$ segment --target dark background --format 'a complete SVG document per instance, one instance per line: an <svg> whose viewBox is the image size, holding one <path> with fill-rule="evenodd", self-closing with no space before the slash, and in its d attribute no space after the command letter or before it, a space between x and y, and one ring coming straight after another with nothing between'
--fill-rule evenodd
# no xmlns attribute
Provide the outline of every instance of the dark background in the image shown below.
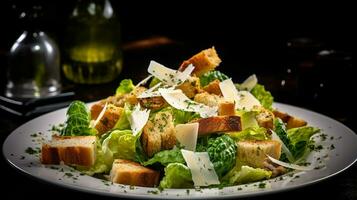
<svg viewBox="0 0 357 200"><path fill-rule="evenodd" d="M321 3L316 5L303 2L286 4L280 3L275 5L271 2L264 4L252 1L249 6L245 3L229 1L204 1L200 2L168 1L112 1L112 5L120 19L124 52L124 69L121 75L112 83L91 86L74 84L63 78L64 90L76 91L75 98L85 101L94 101L112 94L121 78L133 78L136 82L145 77L145 71L150 60L153 59L168 66L175 68L185 59L203 49L214 45L223 61L219 69L234 78L234 82L240 82L253 72L257 74L259 81L271 91L276 101L301 106L325 114L345 124L356 131L355 114L357 110L355 104L356 82L355 67L353 63L353 56L355 49L356 26L353 6L345 3L335 4ZM5 169L3 178L5 186L2 190L7 198L34 197L44 199L54 196L62 198L97 199L102 197L75 192L36 181L20 174L6 164L2 158L0 167ZM357 170L355 165L348 170L337 176L316 185L292 191L260 198L260 199L317 198L325 197L337 199L357 199ZM7 52L23 29L18 17L21 6L32 3L21 1L2 1L0 5L0 93L6 84ZM52 36L61 48L67 17L73 8L75 1L56 1L38 1L43 5L44 15L41 28ZM0 134L1 143L11 131L31 118L19 118L1 111ZM136 42L141 40L154 41L149 46L135 46ZM156 39L165 39L159 44Z"/></svg>

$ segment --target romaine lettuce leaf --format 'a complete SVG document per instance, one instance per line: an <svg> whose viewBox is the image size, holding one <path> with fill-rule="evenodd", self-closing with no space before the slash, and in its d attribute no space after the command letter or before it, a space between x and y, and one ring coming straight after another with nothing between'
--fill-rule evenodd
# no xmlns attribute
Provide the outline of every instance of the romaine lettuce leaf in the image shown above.
<svg viewBox="0 0 357 200"><path fill-rule="evenodd" d="M271 177L272 173L273 172L262 169L258 168L254 168L247 166L237 166L231 170L223 179L229 182L229 184L241 184L259 181L261 180L268 179Z"/></svg>
<svg viewBox="0 0 357 200"><path fill-rule="evenodd" d="M180 149L178 148L173 148L175 149L161 151L155 154L152 158L147 161L141 164L145 165L143 166L152 165L156 163L159 163L165 166L166 166L171 163L180 163L184 164L185 162Z"/></svg>
<svg viewBox="0 0 357 200"><path fill-rule="evenodd" d="M67 119L65 123L65 127L62 129L61 134L63 136L71 136L96 135L97 131L93 128L89 128L91 118L90 113L85 103L77 100L71 103L66 113Z"/></svg>
<svg viewBox="0 0 357 200"><path fill-rule="evenodd" d="M170 111L173 116L174 122L175 125L180 124L184 124L189 122L195 119L201 118L200 117L199 113L191 112L189 112L177 109L171 106L169 106L165 108L160 111Z"/></svg>
<svg viewBox="0 0 357 200"><path fill-rule="evenodd" d="M235 132L229 133L228 134L231 138L237 141L242 140L266 140L268 139L267 134L267 130L263 127L257 127L259 128L253 127L249 127L251 128L246 128L246 129L239 132Z"/></svg>
<svg viewBox="0 0 357 200"><path fill-rule="evenodd" d="M266 90L264 86L259 84L256 84L254 88L250 91L255 98L257 98L264 108L271 110L272 108L273 101L274 99L270 92Z"/></svg>
<svg viewBox="0 0 357 200"><path fill-rule="evenodd" d="M321 131L320 130L320 129L313 127L306 126L302 127L294 128L287 130L287 134L290 141L290 145L288 147L291 152L297 161L300 157L304 155L305 151L309 150L308 146L312 141L310 140L311 136Z"/></svg>
<svg viewBox="0 0 357 200"><path fill-rule="evenodd" d="M120 83L119 87L116 90L116 94L114 95L120 95L130 93L135 87L131 79L123 79Z"/></svg>
<svg viewBox="0 0 357 200"><path fill-rule="evenodd" d="M165 169L165 175L161 181L160 184L160 188L192 188L193 184L191 172L189 168L183 164L179 163L170 163Z"/></svg>
<svg viewBox="0 0 357 200"><path fill-rule="evenodd" d="M135 160L136 152L136 143L138 139L139 137L140 139L140 134L139 134L135 136L133 135L131 130L113 130L107 137L103 142L102 145L102 150L104 154L106 161L107 162L111 163L115 160L113 159L119 158L131 160Z"/></svg>
<svg viewBox="0 0 357 200"><path fill-rule="evenodd" d="M241 110L237 110L236 113L236 115L240 116L242 125L242 130L246 129L247 128L257 128L259 127L258 123L256 119L257 112L255 111L249 111Z"/></svg>
<svg viewBox="0 0 357 200"><path fill-rule="evenodd" d="M112 164L112 163L110 160L106 159L101 147L101 145L99 141L97 141L96 156L96 160L94 165L90 167L77 166L76 169L82 172L91 176L95 174L106 173L107 173L110 171Z"/></svg>
<svg viewBox="0 0 357 200"><path fill-rule="evenodd" d="M121 114L120 113L120 117L114 126L113 129L123 130L130 129L130 123L128 119L128 115L129 117L132 112L131 107L129 104L125 104Z"/></svg>
<svg viewBox="0 0 357 200"><path fill-rule="evenodd" d="M274 121L275 131L276 133L282 141L288 148L290 144L290 139L288 137L285 124L284 123L280 118L276 118Z"/></svg>
<svg viewBox="0 0 357 200"><path fill-rule="evenodd" d="M214 71L210 71L206 73L199 77L200 79L200 83L202 87L206 86L207 85L211 82L217 79L220 81L223 81L229 78L228 76L219 71L215 70Z"/></svg>
<svg viewBox="0 0 357 200"><path fill-rule="evenodd" d="M154 79L153 77L149 85L149 88L151 88L157 84L161 82L158 78L154 77Z"/></svg>
<svg viewBox="0 0 357 200"><path fill-rule="evenodd" d="M224 175L233 168L236 162L237 148L236 142L233 139L226 135L221 135L221 136L213 138L209 138L208 143L207 151L209 156L210 161L211 161L218 176L218 177L222 177Z"/></svg>

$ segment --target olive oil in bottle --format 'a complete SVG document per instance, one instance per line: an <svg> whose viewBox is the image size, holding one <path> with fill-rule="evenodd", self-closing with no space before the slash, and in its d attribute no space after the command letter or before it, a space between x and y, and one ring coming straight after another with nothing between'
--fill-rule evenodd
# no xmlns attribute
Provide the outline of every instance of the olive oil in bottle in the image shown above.
<svg viewBox="0 0 357 200"><path fill-rule="evenodd" d="M64 43L64 50L63 67L64 75L70 80L77 83L90 84L96 84L110 82L118 76L122 68L122 55L120 43L120 36L119 23L109 0L79 0L71 15L67 25Z"/></svg>

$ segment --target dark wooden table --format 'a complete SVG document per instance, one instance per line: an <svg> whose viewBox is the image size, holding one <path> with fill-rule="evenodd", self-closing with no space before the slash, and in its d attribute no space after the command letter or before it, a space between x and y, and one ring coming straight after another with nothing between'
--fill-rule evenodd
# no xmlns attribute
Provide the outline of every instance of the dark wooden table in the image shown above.
<svg viewBox="0 0 357 200"><path fill-rule="evenodd" d="M336 51L329 54L321 54L321 49L315 49L312 45L308 50L299 47L293 48L288 47L276 48L269 52L259 53L246 52L234 46L216 44L216 47L222 58L223 62L220 69L233 77L234 81L239 82L252 73L256 73L261 83L265 85L272 93L277 101L307 108L327 115L347 125L356 132L357 128L354 115L356 109L351 95L356 92L353 76L351 55L345 52ZM77 92L75 98L87 102L98 100L112 94L122 78L132 78L135 83L146 76L146 69L150 60L153 59L173 68L177 67L181 61L200 50L209 46L199 44L194 46L177 43L171 45L151 48L135 49L128 48L125 52L125 59L124 70L118 79L108 84L89 86L91 85L77 85L64 80L64 90ZM1 160L2 184L2 199L47 199L51 198L68 199L110 199L106 197L74 191L36 180L21 173L8 165L2 156ZM357 199L357 164L342 173L322 182L291 191L258 197L253 199L320 199L324 198L333 199ZM23 123L35 117L23 118L15 117L0 110L0 143L16 128Z"/></svg>

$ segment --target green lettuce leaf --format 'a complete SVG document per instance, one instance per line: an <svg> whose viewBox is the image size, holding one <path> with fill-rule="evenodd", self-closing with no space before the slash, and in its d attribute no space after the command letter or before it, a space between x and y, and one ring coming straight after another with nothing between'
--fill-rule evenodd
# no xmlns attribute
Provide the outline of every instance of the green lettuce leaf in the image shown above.
<svg viewBox="0 0 357 200"><path fill-rule="evenodd" d="M97 143L96 160L94 165L90 167L77 166L76 169L88 175L92 176L95 174L105 173L109 173L110 170L112 165L112 162L108 161L108 159L106 159L101 147L101 145L99 141L97 141Z"/></svg>
<svg viewBox="0 0 357 200"><path fill-rule="evenodd" d="M248 128L239 132L233 132L226 135L228 135L233 139L237 141L242 140L266 140L268 139L267 134L267 129L263 127L252 127Z"/></svg>
<svg viewBox="0 0 357 200"><path fill-rule="evenodd" d="M227 135L223 135L215 138L210 138L209 137L207 150L210 160L214 166L214 168L219 178L220 177L221 177L234 167L235 163L236 163L237 147L236 142L228 136Z"/></svg>
<svg viewBox="0 0 357 200"><path fill-rule="evenodd" d="M242 130L249 128L257 128L259 127L258 123L256 119L257 112L255 111L249 111L241 110L237 110L236 113L237 116L240 116L242 125Z"/></svg>
<svg viewBox="0 0 357 200"><path fill-rule="evenodd" d="M171 163L180 163L184 164L185 162L180 149L178 148L173 148L175 149L161 151L155 154L152 158L147 161L141 164L145 165L143 166L152 165L156 163L159 163L165 166L166 166Z"/></svg>
<svg viewBox="0 0 357 200"><path fill-rule="evenodd" d="M321 131L320 130L320 129L313 127L312 127L307 126L303 127L294 128L287 130L287 135L290 141L290 145L288 147L291 152L297 161L297 159L298 159L306 153L304 152L309 150L308 145L313 142L310 140L311 136Z"/></svg>
<svg viewBox="0 0 357 200"><path fill-rule="evenodd" d="M264 107L271 110L272 108L273 101L274 99L270 92L266 90L264 86L259 84L256 84L254 88L249 92L253 93L251 94L256 97L262 105Z"/></svg>
<svg viewBox="0 0 357 200"><path fill-rule="evenodd" d="M207 85L211 82L217 79L220 81L223 81L229 78L228 76L219 71L216 70L212 71L207 72L198 78L200 78L200 83L202 87L206 86Z"/></svg>
<svg viewBox="0 0 357 200"><path fill-rule="evenodd" d="M120 83L119 87L116 90L116 95L120 95L130 93L135 87L131 79L123 79Z"/></svg>
<svg viewBox="0 0 357 200"><path fill-rule="evenodd" d="M287 147L289 147L290 143L290 139L288 137L285 124L284 123L280 118L276 118L274 121L274 125L275 129L274 127L276 133L282 141L286 146Z"/></svg>
<svg viewBox="0 0 357 200"><path fill-rule="evenodd" d="M258 168L254 168L247 166L243 166L241 167L237 166L231 170L231 171L222 179L227 181L228 179L229 184L233 185L234 184L241 184L259 181L261 180L268 179L271 177L272 173L273 172L262 169Z"/></svg>
<svg viewBox="0 0 357 200"><path fill-rule="evenodd" d="M93 128L89 127L91 119L90 113L85 103L77 100L71 103L66 113L67 119L65 123L65 127L62 129L61 134L63 136L75 136L92 135L96 135L97 131Z"/></svg>
<svg viewBox="0 0 357 200"><path fill-rule="evenodd" d="M173 116L174 122L175 125L180 124L184 124L189 122L195 119L201 118L199 117L201 116L197 113L193 112L188 112L181 110L175 108L171 106L169 106L165 108L160 111L170 111Z"/></svg>
<svg viewBox="0 0 357 200"><path fill-rule="evenodd" d="M183 164L179 163L170 163L165 169L165 175L161 181L160 184L160 188L193 188L193 185L192 176L189 168Z"/></svg>
<svg viewBox="0 0 357 200"><path fill-rule="evenodd" d="M157 84L161 82L158 78L154 77L154 79L153 77L149 85L149 88L151 88Z"/></svg>
<svg viewBox="0 0 357 200"><path fill-rule="evenodd" d="M128 119L128 116L130 116L132 112L130 104L127 104L127 102L124 106L124 110L123 108L121 115L120 113L120 117L114 126L113 129L123 130L130 129L130 123Z"/></svg>
<svg viewBox="0 0 357 200"><path fill-rule="evenodd" d="M112 163L115 159L119 158L131 160L135 160L136 152L136 143L138 139L139 137L140 139L140 133L135 136L133 135L131 130L114 130L105 138L102 144L102 150L105 156L106 162Z"/></svg>

